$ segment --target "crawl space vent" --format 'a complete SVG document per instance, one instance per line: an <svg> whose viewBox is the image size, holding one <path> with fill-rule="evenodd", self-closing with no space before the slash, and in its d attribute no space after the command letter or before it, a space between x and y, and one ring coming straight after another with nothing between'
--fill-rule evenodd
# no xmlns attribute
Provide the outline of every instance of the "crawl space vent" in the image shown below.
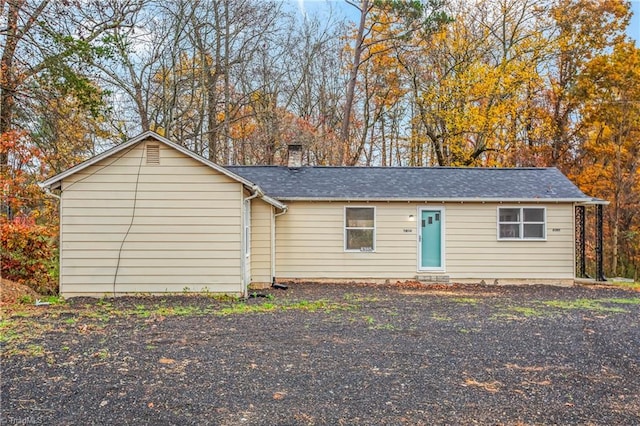
<svg viewBox="0 0 640 426"><path fill-rule="evenodd" d="M147 145L147 150L146 163L149 164L160 164L160 160L159 153L160 155L159 145Z"/></svg>

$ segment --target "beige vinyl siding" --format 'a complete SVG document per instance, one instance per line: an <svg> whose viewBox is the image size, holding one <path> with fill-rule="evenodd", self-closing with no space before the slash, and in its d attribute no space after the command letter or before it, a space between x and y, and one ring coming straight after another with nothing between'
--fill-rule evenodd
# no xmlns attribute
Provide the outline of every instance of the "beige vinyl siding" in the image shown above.
<svg viewBox="0 0 640 426"><path fill-rule="evenodd" d="M322 279L408 278L416 275L416 239L415 222L409 222L408 218L410 214L415 214L415 207L407 203L368 203L290 202L288 213L276 218L276 274L278 278L293 279L297 278ZM344 252L344 209L345 205L352 207L376 207L376 252ZM413 228L413 232L405 233L404 228Z"/></svg>
<svg viewBox="0 0 640 426"><path fill-rule="evenodd" d="M252 200L251 212L252 216L251 225L251 282L258 284L270 284L272 275L272 254L271 229L273 210L272 206L259 199Z"/></svg>
<svg viewBox="0 0 640 426"><path fill-rule="evenodd" d="M426 204L390 202L355 203L329 202L290 202L287 214L277 217L276 248L276 276L281 279L411 279L418 275L418 250L419 220L409 221L409 215L419 218L419 208L444 207L445 223L445 269L442 273L454 279L573 279L574 269L573 204L534 204L533 206L546 208L547 241L497 241L497 203L448 203ZM344 206L376 206L376 249L374 253L344 252Z"/></svg>
<svg viewBox="0 0 640 426"><path fill-rule="evenodd" d="M242 185L170 147L154 142L144 142L134 146L131 150L120 152L65 179L62 183L61 218L61 291L64 296L112 293L119 252L122 248L115 289L116 293L137 292L180 292L187 288L191 291L207 290L234 293L242 292L241 273L241 209L243 193ZM160 148L160 164L147 164L143 156L146 143L158 144ZM135 214L132 220L135 197Z"/></svg>
<svg viewBox="0 0 640 426"><path fill-rule="evenodd" d="M574 245L573 204L568 204L477 204L457 204L447 205L447 270L451 275L462 279L469 278L507 279L511 278L532 279L572 279L574 275ZM527 240L511 241L498 241L497 236L497 207L546 207L546 241Z"/></svg>

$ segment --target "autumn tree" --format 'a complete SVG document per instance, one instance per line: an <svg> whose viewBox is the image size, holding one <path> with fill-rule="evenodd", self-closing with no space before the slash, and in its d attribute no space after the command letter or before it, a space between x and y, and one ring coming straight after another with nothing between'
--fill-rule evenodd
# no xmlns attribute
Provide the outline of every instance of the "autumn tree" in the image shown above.
<svg viewBox="0 0 640 426"><path fill-rule="evenodd" d="M614 274L638 275L640 239L640 49L630 42L616 44L612 53L594 58L587 64L578 82L576 90L579 94L591 100L581 106L580 113L583 118L581 135L585 138L573 170L576 180L586 192L611 201L611 205L606 209L610 235L608 242L610 271Z"/></svg>
<svg viewBox="0 0 640 426"><path fill-rule="evenodd" d="M411 160L415 164L456 165L460 166L508 164L509 160L506 154L517 147L524 137L522 117L526 115L531 94L538 90L540 79L537 70L544 52L544 42L539 25L539 11L533 7L533 2L504 0L499 2L459 3L449 11L456 20L439 32L421 40L414 49L406 49L401 57L401 62L409 76L414 105L412 152L425 157Z"/></svg>
<svg viewBox="0 0 640 426"><path fill-rule="evenodd" d="M372 24L370 34L365 43L368 47L363 53L359 81L357 86L359 94L359 119L353 120L358 123L359 132L353 132L352 141L348 146L349 155L348 164L354 164L364 155L366 166L378 163L383 166L391 165L394 145L398 153L401 138L399 132L405 106L403 99L407 91L401 67L397 58L398 52L398 44L403 37L404 25L392 8L381 8L371 12Z"/></svg>
<svg viewBox="0 0 640 426"><path fill-rule="evenodd" d="M101 103L96 103L98 91L91 81L86 65L102 54L106 54L109 34L115 28L126 24L140 6L139 0L116 0L99 4L90 3L82 5L72 2L13 0L7 3L6 25L1 34L2 54L0 58L0 134L16 129L27 129L34 116L29 107L30 100L46 95L45 91L53 87L59 92L70 93L88 110L97 115ZM0 162L4 168L8 165L8 156L2 156Z"/></svg>
<svg viewBox="0 0 640 426"><path fill-rule="evenodd" d="M340 127L346 77L344 73L340 54L343 48L343 38L346 27L333 17L306 16L295 30L289 52L283 90L286 94L285 108L313 128L313 132L304 132L307 138L302 142L309 164L330 165L340 164L342 158L340 154L341 142L338 135Z"/></svg>
<svg viewBox="0 0 640 426"><path fill-rule="evenodd" d="M61 172L99 153L103 148L103 143L110 144L113 134L108 130L105 116L101 114L96 116L82 106L82 101L71 94L59 91L51 87L45 94L31 104L31 108L37 118L30 133L30 142L42 153L38 160L42 163L43 171L48 174ZM96 97L100 97L100 89L96 87ZM99 104L100 99L94 101Z"/></svg>
<svg viewBox="0 0 640 426"><path fill-rule="evenodd" d="M9 131L0 135L0 153L8 159L9 165L0 170L0 182L2 182L2 211L0 211L0 261L2 277L25 284L42 293L55 293L57 289L55 270L57 262L57 219L57 205L54 200L45 196L37 184L42 177L44 169L41 151L32 144L26 132Z"/></svg>
<svg viewBox="0 0 640 426"><path fill-rule="evenodd" d="M352 122L352 112L356 97L356 89L360 67L378 52L385 52L398 44L393 42L407 43L415 33L428 34L435 31L443 25L449 22L450 18L442 10L444 2L439 0L430 0L426 2L405 0L393 1L371 0L362 0L358 3L346 0L348 4L357 9L359 14L357 29L353 35L353 46L349 48L350 58L348 65L349 78L346 91L340 134L342 140L341 155L341 163L345 165L353 165L357 163L364 147L362 142L358 143L354 153L349 145L353 136L350 130Z"/></svg>
<svg viewBox="0 0 640 426"><path fill-rule="evenodd" d="M558 166L568 172L574 154L580 143L577 137L580 130L580 121L576 115L582 103L587 101L576 89L578 82L588 63L595 56L602 55L625 38L624 31L630 21L630 5L624 0L559 0L553 2L549 10L550 30L548 39L551 46L548 65L544 76L546 80L544 96L541 100L544 104L544 109L548 115L545 122L549 132L548 155L548 164Z"/></svg>

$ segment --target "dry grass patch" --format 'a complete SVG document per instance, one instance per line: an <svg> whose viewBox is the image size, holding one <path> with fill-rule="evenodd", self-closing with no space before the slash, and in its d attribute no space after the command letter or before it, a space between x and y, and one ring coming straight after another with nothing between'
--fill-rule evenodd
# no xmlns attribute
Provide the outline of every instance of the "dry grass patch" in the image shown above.
<svg viewBox="0 0 640 426"><path fill-rule="evenodd" d="M520 366L517 364L511 364L509 363L504 366L508 369L519 370L529 372L537 372L546 370L549 367L537 366Z"/></svg>
<svg viewBox="0 0 640 426"><path fill-rule="evenodd" d="M498 381L484 382L480 382L472 378L465 378L463 386L478 387L486 391L491 393L495 393L499 391L502 383Z"/></svg>
<svg viewBox="0 0 640 426"><path fill-rule="evenodd" d="M493 292L489 291L485 292L478 292L464 291L454 290L448 291L423 289L425 290L398 290L399 294L406 295L420 295L439 296L443 296L459 298L464 297L492 297L499 296L499 292Z"/></svg>

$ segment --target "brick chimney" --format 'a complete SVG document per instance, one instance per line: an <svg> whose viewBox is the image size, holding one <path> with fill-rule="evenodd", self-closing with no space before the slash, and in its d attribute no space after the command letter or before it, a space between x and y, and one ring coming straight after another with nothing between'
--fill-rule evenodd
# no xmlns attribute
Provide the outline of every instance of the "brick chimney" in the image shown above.
<svg viewBox="0 0 640 426"><path fill-rule="evenodd" d="M302 165L302 144L289 144L288 147L288 168L300 168Z"/></svg>

